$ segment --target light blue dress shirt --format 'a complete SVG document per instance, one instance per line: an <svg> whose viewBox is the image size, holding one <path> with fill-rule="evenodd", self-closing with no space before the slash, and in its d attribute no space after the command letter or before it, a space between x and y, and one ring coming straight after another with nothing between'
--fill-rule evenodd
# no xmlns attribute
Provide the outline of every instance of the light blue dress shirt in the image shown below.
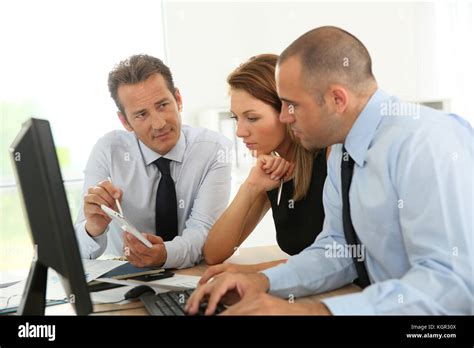
<svg viewBox="0 0 474 348"><path fill-rule="evenodd" d="M404 103L379 89L371 98L357 119L345 140L345 147L356 163L349 195L352 221L357 235L364 247L365 264L372 284L360 292L322 300L333 314L474 314L473 288L473 227L474 133L472 128L465 120L454 114L447 114L428 108ZM328 165L328 176L324 188L323 199L326 217L323 229L312 245L299 254L289 258L287 263L264 271L270 282L270 293L283 297L308 295L338 288L353 281L357 276L351 255L343 252L345 242L342 221L341 173L342 144L336 144L332 149Z"/></svg>
<svg viewBox="0 0 474 348"><path fill-rule="evenodd" d="M164 268L180 268L193 266L202 260L202 249L209 230L228 205L231 187L231 162L226 160L232 148L231 141L219 134L206 129L183 126L177 143L164 157L170 159L170 171L176 186L178 221L178 236L171 241L166 241L167 258ZM132 132L120 131L113 131L101 138L94 147L86 166L83 193L86 194L88 188L96 185L110 176L114 184L124 191L121 205L125 216L139 231L155 234L155 214L156 194L161 174L153 162L161 156L142 143ZM83 258L96 258L104 253L112 255L123 255L123 232L113 220L102 235L93 238L85 230L85 219L82 202L75 225L76 232Z"/></svg>

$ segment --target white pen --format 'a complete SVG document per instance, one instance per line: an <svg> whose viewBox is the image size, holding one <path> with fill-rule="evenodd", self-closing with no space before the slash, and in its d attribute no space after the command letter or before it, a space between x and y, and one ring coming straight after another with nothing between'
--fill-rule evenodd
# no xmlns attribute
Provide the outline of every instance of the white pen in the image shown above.
<svg viewBox="0 0 474 348"><path fill-rule="evenodd" d="M279 206L281 198L282 190L284 181L281 177L280 184L277 197L277 206ZM280 155L275 151L272 152L275 156L280 157Z"/></svg>
<svg viewBox="0 0 474 348"><path fill-rule="evenodd" d="M115 199L116 204L119 210L120 215L123 217L124 216L123 213L120 203L118 200L119 199ZM108 177L108 180L112 185L113 183L111 179L111 177Z"/></svg>

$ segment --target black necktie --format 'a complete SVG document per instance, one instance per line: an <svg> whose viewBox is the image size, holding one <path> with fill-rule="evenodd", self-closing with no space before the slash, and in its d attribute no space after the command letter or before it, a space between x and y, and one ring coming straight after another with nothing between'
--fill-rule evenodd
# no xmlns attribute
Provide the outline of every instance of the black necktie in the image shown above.
<svg viewBox="0 0 474 348"><path fill-rule="evenodd" d="M165 241L171 241L177 234L178 227L177 218L177 203L175 185L170 173L170 160L162 157L153 162L158 168L162 175L157 191L156 200L156 210L155 217L156 235L160 236Z"/></svg>
<svg viewBox="0 0 474 348"><path fill-rule="evenodd" d="M349 192L350 187L353 174L354 165L354 161L343 146L343 154L341 164L341 184L342 188L343 216L343 227L347 245L354 245L351 249L352 251L361 250L357 245L359 245L355 230L353 226L350 213ZM353 258L358 276L358 279L354 282L362 288L364 288L370 284L370 282L364 262L357 259L361 258L353 251Z"/></svg>

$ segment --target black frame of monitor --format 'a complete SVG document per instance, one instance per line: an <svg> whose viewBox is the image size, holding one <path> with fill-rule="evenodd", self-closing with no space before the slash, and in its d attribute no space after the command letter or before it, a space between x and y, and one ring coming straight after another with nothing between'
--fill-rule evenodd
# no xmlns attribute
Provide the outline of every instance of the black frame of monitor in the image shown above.
<svg viewBox="0 0 474 348"><path fill-rule="evenodd" d="M62 283L68 296L68 302L73 304L78 315L86 315L92 312L92 306L86 281L78 244L76 238L60 168L49 122L41 119L31 118L23 124L22 128L10 147L10 151L17 182L22 194L24 210L26 214L32 239L35 246L35 255L33 259L20 306L17 313L21 315L44 315L46 300L47 278L47 271L50 266L61 276Z"/></svg>

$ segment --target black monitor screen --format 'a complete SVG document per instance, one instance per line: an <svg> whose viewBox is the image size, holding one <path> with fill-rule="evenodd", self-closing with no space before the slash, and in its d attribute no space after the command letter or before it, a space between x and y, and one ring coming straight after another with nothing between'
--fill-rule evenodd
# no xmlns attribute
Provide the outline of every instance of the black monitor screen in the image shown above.
<svg viewBox="0 0 474 348"><path fill-rule="evenodd" d="M69 208L50 126L48 121L32 118L25 122L10 149L15 169L17 182L22 194L25 211L29 225L31 234L37 253L31 269L24 295L24 300L29 294L33 298L42 285L29 283L37 281L38 276L34 277L34 267L53 268L63 277L63 283L71 301L75 306L78 314L89 314L92 309L79 250L73 226ZM24 314L34 314L26 308Z"/></svg>

